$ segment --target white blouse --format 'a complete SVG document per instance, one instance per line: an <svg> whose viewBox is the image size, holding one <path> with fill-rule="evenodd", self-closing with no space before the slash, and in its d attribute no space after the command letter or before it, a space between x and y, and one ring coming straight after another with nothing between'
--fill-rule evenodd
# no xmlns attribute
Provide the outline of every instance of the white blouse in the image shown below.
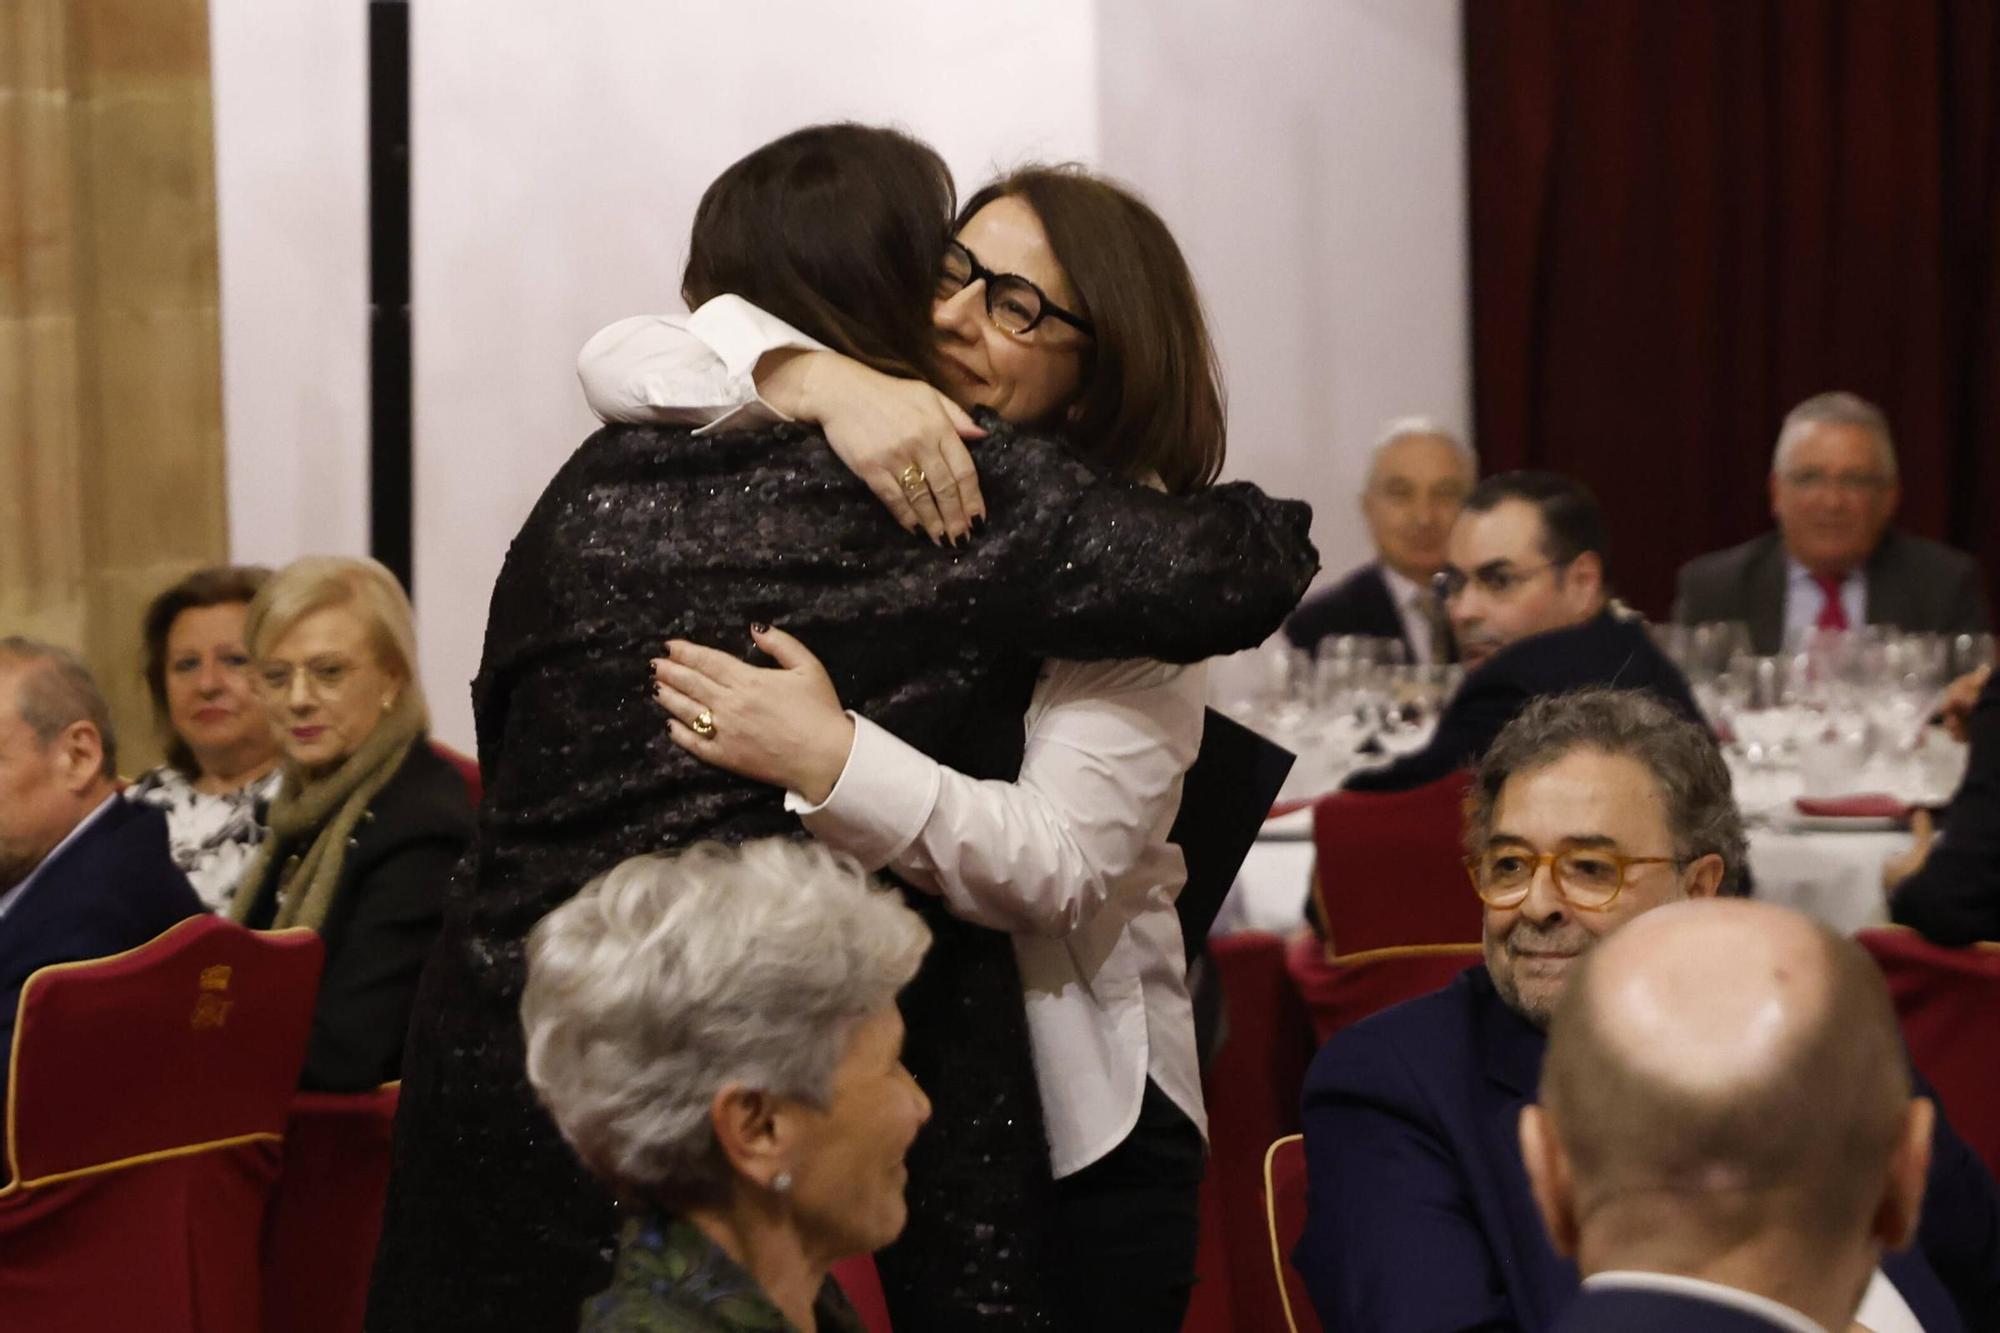
<svg viewBox="0 0 2000 1333"><path fill-rule="evenodd" d="M817 837L945 899L954 914L1013 935L1055 1176L1069 1176L1115 1149L1135 1126L1147 1076L1206 1133L1183 944L1174 904L1187 876L1180 851L1165 840L1179 809L1182 780L1200 745L1207 669L1145 662L1048 662L1025 717L1025 753L1018 782L980 781L948 769L859 716L847 765L825 802L815 807L793 792L786 801ZM765 351L818 344L738 297L718 297L687 318L643 317L614 324L590 339L579 358L579 376L593 410L603 419L737 427L784 418L756 395L751 373Z"/></svg>

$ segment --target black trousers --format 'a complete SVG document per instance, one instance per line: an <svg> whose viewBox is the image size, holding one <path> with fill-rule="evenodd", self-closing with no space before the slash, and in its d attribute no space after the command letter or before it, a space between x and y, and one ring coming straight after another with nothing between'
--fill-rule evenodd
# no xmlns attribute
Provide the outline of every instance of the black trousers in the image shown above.
<svg viewBox="0 0 2000 1333"><path fill-rule="evenodd" d="M1199 1224L1198 1197L1205 1164L1204 1144L1195 1124L1149 1078L1137 1124L1125 1140L1102 1159L1057 1182L1056 1286L1065 1304L1065 1327L1085 1333L1179 1333L1194 1283Z"/></svg>

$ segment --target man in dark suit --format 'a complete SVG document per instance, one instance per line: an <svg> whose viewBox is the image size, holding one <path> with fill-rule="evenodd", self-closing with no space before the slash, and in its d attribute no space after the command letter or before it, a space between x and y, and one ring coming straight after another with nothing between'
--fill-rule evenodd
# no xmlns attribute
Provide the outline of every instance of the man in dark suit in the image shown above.
<svg viewBox="0 0 2000 1333"><path fill-rule="evenodd" d="M1962 723L1969 746L1967 770L1935 836L1930 836L1928 817L1919 812L1919 839L1904 863L1884 872L1891 891L1890 912L1894 922L1914 928L1933 942L1953 947L2000 939L2000 673L1988 672L1981 683L1977 676L1954 683L1953 692L1977 687L1971 704L1946 705L1948 718L1970 712Z"/></svg>
<svg viewBox="0 0 2000 1333"><path fill-rule="evenodd" d="M164 813L152 807L126 802L115 791L115 739L104 700L83 664L63 650L19 637L0 638L0 1051L10 1050L21 987L32 972L49 964L101 957L135 947L204 907L170 856ZM4 1097L7 1070L0 1064L0 1097Z"/></svg>
<svg viewBox="0 0 2000 1333"><path fill-rule="evenodd" d="M1887 987L1866 951L1802 915L1766 903L1672 903L1635 921L1590 955L1554 1010L1537 1102L1521 1110L1519 1135L1523 1160L1551 1240L1584 1273L1580 1294L1556 1326L1563 1333L1636 1333L1666 1329L1718 1333L1849 1329L1885 1250L1901 1249L1916 1235L1935 1107L1913 1089Z"/></svg>
<svg viewBox="0 0 2000 1333"><path fill-rule="evenodd" d="M1748 625L1754 650L1765 655L1781 652L1787 633L1814 627L1835 629L1878 623L1914 632L1948 633L1983 632L1989 628L1989 609L1980 570L1971 557L1932 541L1888 528L1900 497L1896 460L1887 419L1878 407L1851 393L1833 391L1805 400L1786 415L1773 456L1769 493L1778 531L1686 563L1679 573L1674 619L1685 624L1740 620Z"/></svg>
<svg viewBox="0 0 2000 1333"><path fill-rule="evenodd" d="M1597 501L1580 482L1549 472L1514 472L1487 478L1471 492L1451 533L1448 562L1437 577L1468 672L1425 747L1384 767L1359 770L1345 781L1348 790L1400 791L1427 784L1477 761L1495 736L1532 698L1595 685L1652 690L1689 718L1700 716L1683 675L1655 646L1642 623L1610 605L1606 582L1607 535Z"/></svg>
<svg viewBox="0 0 2000 1333"><path fill-rule="evenodd" d="M1446 557L1446 541L1463 501L1477 479L1476 459L1463 443L1428 419L1412 417L1392 422L1384 430L1372 454L1361 508L1378 556L1335 585L1309 596L1286 621L1286 634L1297 647L1311 652L1322 638L1338 635L1360 635L1401 640L1412 663L1443 663L1457 661L1456 647L1430 582Z"/></svg>
<svg viewBox="0 0 2000 1333"><path fill-rule="evenodd" d="M1710 734L1638 691L1593 690L1535 701L1494 741L1474 778L1465 835L1484 912L1485 963L1430 996L1391 1009L1336 1034L1316 1056L1306 1082L1303 1113L1309 1185L1307 1226L1294 1258L1326 1327L1383 1333L1548 1329L1576 1296L1579 1272L1547 1242L1522 1163L1516 1121L1540 1077L1548 1018L1582 955L1627 922L1666 903L1739 892L1746 843L1725 766ZM1928 1330L2000 1328L2000 1204L1990 1175L1939 1115L1917 1248L1884 1259L1891 1292Z"/></svg>

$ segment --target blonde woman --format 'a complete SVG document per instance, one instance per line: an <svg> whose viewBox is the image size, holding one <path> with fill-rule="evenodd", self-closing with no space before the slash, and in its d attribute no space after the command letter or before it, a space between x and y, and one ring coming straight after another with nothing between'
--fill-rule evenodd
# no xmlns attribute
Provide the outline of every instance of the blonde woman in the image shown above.
<svg viewBox="0 0 2000 1333"><path fill-rule="evenodd" d="M428 714L415 671L415 639L409 601L393 574L374 560L308 556L290 564L265 584L251 604L244 626L257 686L283 753L283 782L268 815L270 834L245 872L231 915L254 928L308 927L322 934L326 959L302 1085L315 1091L360 1091L399 1077L406 1029L420 971L441 923L446 881L472 834L472 807L462 779L427 743Z"/></svg>

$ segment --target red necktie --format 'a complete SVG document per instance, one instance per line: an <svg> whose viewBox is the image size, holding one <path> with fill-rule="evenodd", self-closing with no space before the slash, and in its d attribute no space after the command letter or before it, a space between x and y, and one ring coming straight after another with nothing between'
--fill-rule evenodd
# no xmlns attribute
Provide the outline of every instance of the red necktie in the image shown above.
<svg viewBox="0 0 2000 1333"><path fill-rule="evenodd" d="M1812 578L1823 593L1824 601L1815 624L1819 630L1847 631L1850 625L1841 595L1844 578L1838 575L1826 574L1813 574Z"/></svg>

